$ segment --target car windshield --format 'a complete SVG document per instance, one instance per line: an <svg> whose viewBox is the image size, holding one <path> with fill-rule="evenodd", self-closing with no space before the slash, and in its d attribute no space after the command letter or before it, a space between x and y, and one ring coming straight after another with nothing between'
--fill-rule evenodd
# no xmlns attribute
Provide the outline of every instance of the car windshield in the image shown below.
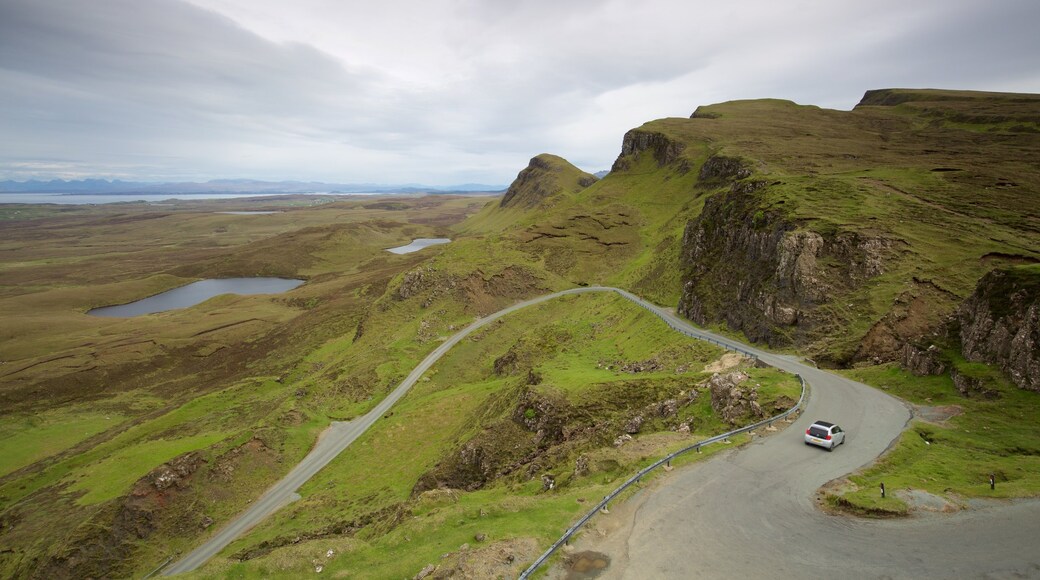
<svg viewBox="0 0 1040 580"><path fill-rule="evenodd" d="M809 434L814 437L823 438L829 434L826 428L815 426L811 426L809 430Z"/></svg>

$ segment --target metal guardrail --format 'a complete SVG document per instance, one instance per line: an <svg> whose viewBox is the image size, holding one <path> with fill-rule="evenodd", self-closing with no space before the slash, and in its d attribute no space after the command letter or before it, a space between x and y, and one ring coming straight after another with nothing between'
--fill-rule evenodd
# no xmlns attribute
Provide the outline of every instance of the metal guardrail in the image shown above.
<svg viewBox="0 0 1040 580"><path fill-rule="evenodd" d="M747 432L786 418L800 409L804 403L807 391L805 380L799 375L795 375L799 378L801 385L801 394L799 399L791 408L780 414L732 431L706 439L672 453L641 470L609 494L573 525L544 553L519 576L519 580L526 580L550 557L562 546L567 543L574 534L598 512L605 507L618 495L632 485L638 482L650 472L665 464L669 464L675 457L694 450L699 451L701 447L726 440L730 437L742 433Z"/></svg>

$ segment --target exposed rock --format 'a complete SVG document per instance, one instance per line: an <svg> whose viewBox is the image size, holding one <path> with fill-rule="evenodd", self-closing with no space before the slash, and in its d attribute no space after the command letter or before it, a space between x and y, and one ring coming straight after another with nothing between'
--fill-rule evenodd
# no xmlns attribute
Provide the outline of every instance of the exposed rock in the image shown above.
<svg viewBox="0 0 1040 580"><path fill-rule="evenodd" d="M700 217L687 223L682 242L683 287L677 312L699 324L725 323L732 329L744 332L750 339L776 346L804 343L821 327L845 324L833 317L846 309L817 310L819 306L835 302L884 270L888 256L894 253L899 242L852 232L820 233L792 222L772 207L761 207L759 194L732 189L708 197ZM735 162L719 161L709 167L709 175L729 175L736 170Z"/></svg>
<svg viewBox="0 0 1040 580"><path fill-rule="evenodd" d="M723 375L715 373L708 382L712 407L723 420L731 424L735 424L747 417L759 418L766 416L757 401L757 392L754 388L749 386L745 388L739 386L750 377L744 372L734 372Z"/></svg>
<svg viewBox="0 0 1040 580"><path fill-rule="evenodd" d="M969 361L990 363L999 366L1018 387L1040 392L1040 267L1028 265L990 271L980 280L975 291L959 308L958 317L963 354Z"/></svg>
<svg viewBox="0 0 1040 580"><path fill-rule="evenodd" d="M555 488L556 484L554 476L550 474L543 474L541 478L543 491L549 491Z"/></svg>
<svg viewBox="0 0 1040 580"><path fill-rule="evenodd" d="M913 374L918 376L941 375L945 373L947 369L947 364L942 358L940 349L935 345L930 345L925 349L910 343L906 343L903 349L900 362L901 366Z"/></svg>
<svg viewBox="0 0 1040 580"><path fill-rule="evenodd" d="M563 428L568 405L565 400L536 394L531 391L527 391L522 394L512 414L512 419L528 430L536 433L542 442L559 441L563 439Z"/></svg>
<svg viewBox="0 0 1040 580"><path fill-rule="evenodd" d="M511 350L496 359L493 364L494 373L499 376L506 376L514 374L519 370L519 358L515 350Z"/></svg>
<svg viewBox="0 0 1040 580"><path fill-rule="evenodd" d="M627 434L622 434L615 439L613 443L615 447L619 448L628 442L632 440L631 435Z"/></svg>
<svg viewBox="0 0 1040 580"><path fill-rule="evenodd" d="M654 358L643 361L635 361L629 362L615 361L607 366L617 368L623 372L634 374L646 372L656 372L664 369L664 365L657 358Z"/></svg>
<svg viewBox="0 0 1040 580"><path fill-rule="evenodd" d="M580 477L588 474L590 469L588 456L584 454L580 454L575 462L575 469L574 471L575 475Z"/></svg>
<svg viewBox="0 0 1040 580"><path fill-rule="evenodd" d="M478 533L474 535L474 541L478 542L484 542L486 539L486 534L482 533Z"/></svg>
<svg viewBox="0 0 1040 580"><path fill-rule="evenodd" d="M639 432L643 424L644 420L643 415L638 415L633 417L627 421L624 427L624 431L629 434L635 434Z"/></svg>
<svg viewBox="0 0 1040 580"><path fill-rule="evenodd" d="M414 580L422 580L434 573L437 568L434 564L429 564L414 576Z"/></svg>
<svg viewBox="0 0 1040 580"><path fill-rule="evenodd" d="M667 399L667 400L652 404L646 407L647 412L662 418L669 418L675 416L678 411L678 401L674 399Z"/></svg>
<svg viewBox="0 0 1040 580"><path fill-rule="evenodd" d="M888 312L870 328L862 340L854 357L854 361L865 361L876 364L894 361L902 362L914 353L906 351L906 346L924 343L940 334L944 335L948 314L958 300L953 294L941 288L932 282L915 278L911 288L897 296Z"/></svg>
<svg viewBox="0 0 1040 580"><path fill-rule="evenodd" d="M204 530L211 526L215 521L209 516L204 516L200 523L200 528Z"/></svg>
<svg viewBox="0 0 1040 580"><path fill-rule="evenodd" d="M746 167L743 161L737 158L715 155L708 158L702 166L698 176L701 181L722 180L734 180L743 179L750 176L752 172L748 167Z"/></svg>
<svg viewBox="0 0 1040 580"><path fill-rule="evenodd" d="M988 399L992 399L1000 397L998 392L985 386L984 382L980 379L976 377L972 377L959 372L956 368L952 368L950 374L954 384L960 394L966 397L980 397Z"/></svg>
<svg viewBox="0 0 1040 580"><path fill-rule="evenodd" d="M163 491L173 486L183 486L187 478L194 473L205 460L197 452L191 452L180 456L157 468L145 476L144 480L158 491Z"/></svg>
<svg viewBox="0 0 1040 580"><path fill-rule="evenodd" d="M613 165L610 172L621 172L628 168L632 157L644 151L651 151L659 166L664 166L677 160L685 148L684 144L658 132L649 132L638 129L632 129L624 135L621 153Z"/></svg>

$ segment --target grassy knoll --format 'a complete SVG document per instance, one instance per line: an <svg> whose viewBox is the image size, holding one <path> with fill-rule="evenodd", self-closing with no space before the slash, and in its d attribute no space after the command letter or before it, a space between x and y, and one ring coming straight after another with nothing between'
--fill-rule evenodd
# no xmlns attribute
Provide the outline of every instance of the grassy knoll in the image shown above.
<svg viewBox="0 0 1040 580"><path fill-rule="evenodd" d="M846 371L848 375L858 380L877 386L918 406L915 420L890 451L870 467L848 478L849 482L840 493L829 498L831 504L851 511L881 514L905 514L910 507L898 496L901 490L923 490L946 499L956 507L976 498L1037 497L1040 493L1040 394L1016 388L983 364L960 370L984 377L988 387L1000 395L994 398L967 398L957 391L948 375L918 378L890 365ZM879 486L883 481L888 491L887 499L880 499ZM990 474L996 475L996 487L991 491L988 481Z"/></svg>
<svg viewBox="0 0 1040 580"><path fill-rule="evenodd" d="M531 546L544 546L599 497L656 457L727 428L712 414L709 396L682 397L708 376L703 367L722 353L717 348L676 334L651 314L611 294L567 297L521 311L464 342L442 359L393 411L300 490L303 497L225 550L247 561L217 558L198 577L294 576L313 568L316 555L324 569L375 578L413 575L426 564L464 544L513 550L518 559L529 559ZM488 479L469 479L473 489L420 491L425 476L465 481L471 466L451 466L462 449L482 449L489 454L503 446L523 448L521 462L511 467L501 460ZM648 418L636 439L616 449L612 443L626 421L656 401L683 400L675 417ZM797 398L797 379L771 369L749 369L767 408L780 397ZM527 415L522 407L533 400L552 401L552 405L535 405L542 425L557 425L574 434L539 446L537 433L522 426ZM550 492L543 491L540 475L550 473L559 484ZM692 420L693 434L681 435L672 430L678 422ZM575 473L575 460L584 455L590 466L587 473ZM629 363L645 363L641 372L623 369ZM486 545L473 539L484 533ZM338 557L324 557L330 548ZM307 540L294 546L293 537Z"/></svg>

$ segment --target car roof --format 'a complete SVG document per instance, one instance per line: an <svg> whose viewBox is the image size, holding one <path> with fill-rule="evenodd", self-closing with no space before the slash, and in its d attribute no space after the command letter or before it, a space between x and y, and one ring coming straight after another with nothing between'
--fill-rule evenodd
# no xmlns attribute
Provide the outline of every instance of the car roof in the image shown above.
<svg viewBox="0 0 1040 580"><path fill-rule="evenodd" d="M829 422L818 420L813 423L813 425L817 425L829 428L834 426L834 424Z"/></svg>

